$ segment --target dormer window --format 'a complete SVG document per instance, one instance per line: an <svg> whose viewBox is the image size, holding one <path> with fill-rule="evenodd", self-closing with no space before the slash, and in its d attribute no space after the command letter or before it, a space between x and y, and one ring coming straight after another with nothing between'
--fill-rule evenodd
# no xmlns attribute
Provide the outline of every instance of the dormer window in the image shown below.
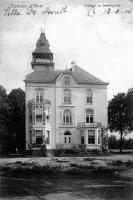
<svg viewBox="0 0 133 200"><path fill-rule="evenodd" d="M70 77L69 76L65 76L64 79L64 84L66 85L70 85Z"/></svg>
<svg viewBox="0 0 133 200"><path fill-rule="evenodd" d="M36 90L36 102L43 102L43 90Z"/></svg>

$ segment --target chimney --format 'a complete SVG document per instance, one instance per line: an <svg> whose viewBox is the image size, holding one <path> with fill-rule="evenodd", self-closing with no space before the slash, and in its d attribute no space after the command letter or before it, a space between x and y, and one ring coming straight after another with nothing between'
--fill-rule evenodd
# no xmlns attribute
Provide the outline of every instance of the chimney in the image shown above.
<svg viewBox="0 0 133 200"><path fill-rule="evenodd" d="M73 60L71 63L72 72L74 72L74 69L76 64Z"/></svg>

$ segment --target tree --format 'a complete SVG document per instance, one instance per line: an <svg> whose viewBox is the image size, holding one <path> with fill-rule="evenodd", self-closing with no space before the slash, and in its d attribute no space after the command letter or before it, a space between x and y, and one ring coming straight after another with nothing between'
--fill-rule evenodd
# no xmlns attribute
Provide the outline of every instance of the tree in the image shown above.
<svg viewBox="0 0 133 200"><path fill-rule="evenodd" d="M108 110L108 114L109 128L111 132L114 131L119 132L120 134L120 152L122 152L122 139L124 134L126 134L132 130L132 118L131 114L128 113L129 109L128 102L128 98L126 94L124 93L118 93L109 103Z"/></svg>
<svg viewBox="0 0 133 200"><path fill-rule="evenodd" d="M127 95L127 113L129 119L130 117L129 126L131 132L133 129L133 88L130 88L128 91L126 97Z"/></svg>
<svg viewBox="0 0 133 200"><path fill-rule="evenodd" d="M108 143L109 149L117 149L118 145L118 141L115 135L110 135L108 139Z"/></svg>
<svg viewBox="0 0 133 200"><path fill-rule="evenodd" d="M7 96L6 91L4 87L0 85L0 154L7 153L8 153L8 138L7 125L6 127L7 121L7 115L9 111L9 106L7 100Z"/></svg>
<svg viewBox="0 0 133 200"><path fill-rule="evenodd" d="M10 111L8 117L8 122L7 127L10 140L10 152L12 152L16 153L16 149L17 149L19 153L23 153L25 148L25 92L19 88L17 89L13 89L8 96L8 103L10 107Z"/></svg>

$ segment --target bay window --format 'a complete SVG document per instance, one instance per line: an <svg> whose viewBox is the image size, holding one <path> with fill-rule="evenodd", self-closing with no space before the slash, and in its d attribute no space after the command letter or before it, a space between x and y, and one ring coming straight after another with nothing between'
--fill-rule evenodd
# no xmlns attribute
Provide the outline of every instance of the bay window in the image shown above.
<svg viewBox="0 0 133 200"><path fill-rule="evenodd" d="M88 130L88 144L95 144L95 130Z"/></svg>

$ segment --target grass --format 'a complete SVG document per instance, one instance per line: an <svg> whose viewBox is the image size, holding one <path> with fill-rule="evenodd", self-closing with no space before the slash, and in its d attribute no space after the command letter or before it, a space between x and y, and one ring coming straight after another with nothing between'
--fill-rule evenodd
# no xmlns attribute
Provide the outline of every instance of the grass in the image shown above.
<svg viewBox="0 0 133 200"><path fill-rule="evenodd" d="M128 161L116 160L103 160L96 158L68 158L54 158L47 160L43 157L42 160L38 162L38 159L34 160L32 159L29 161L24 161L24 162L17 160L16 162L12 163L8 163L4 162L0 164L0 171L5 175L18 176L22 176L39 175L46 175L51 174L49 175L63 173L69 175L97 175L117 175L122 171L128 170L133 168L133 161L129 160Z"/></svg>

